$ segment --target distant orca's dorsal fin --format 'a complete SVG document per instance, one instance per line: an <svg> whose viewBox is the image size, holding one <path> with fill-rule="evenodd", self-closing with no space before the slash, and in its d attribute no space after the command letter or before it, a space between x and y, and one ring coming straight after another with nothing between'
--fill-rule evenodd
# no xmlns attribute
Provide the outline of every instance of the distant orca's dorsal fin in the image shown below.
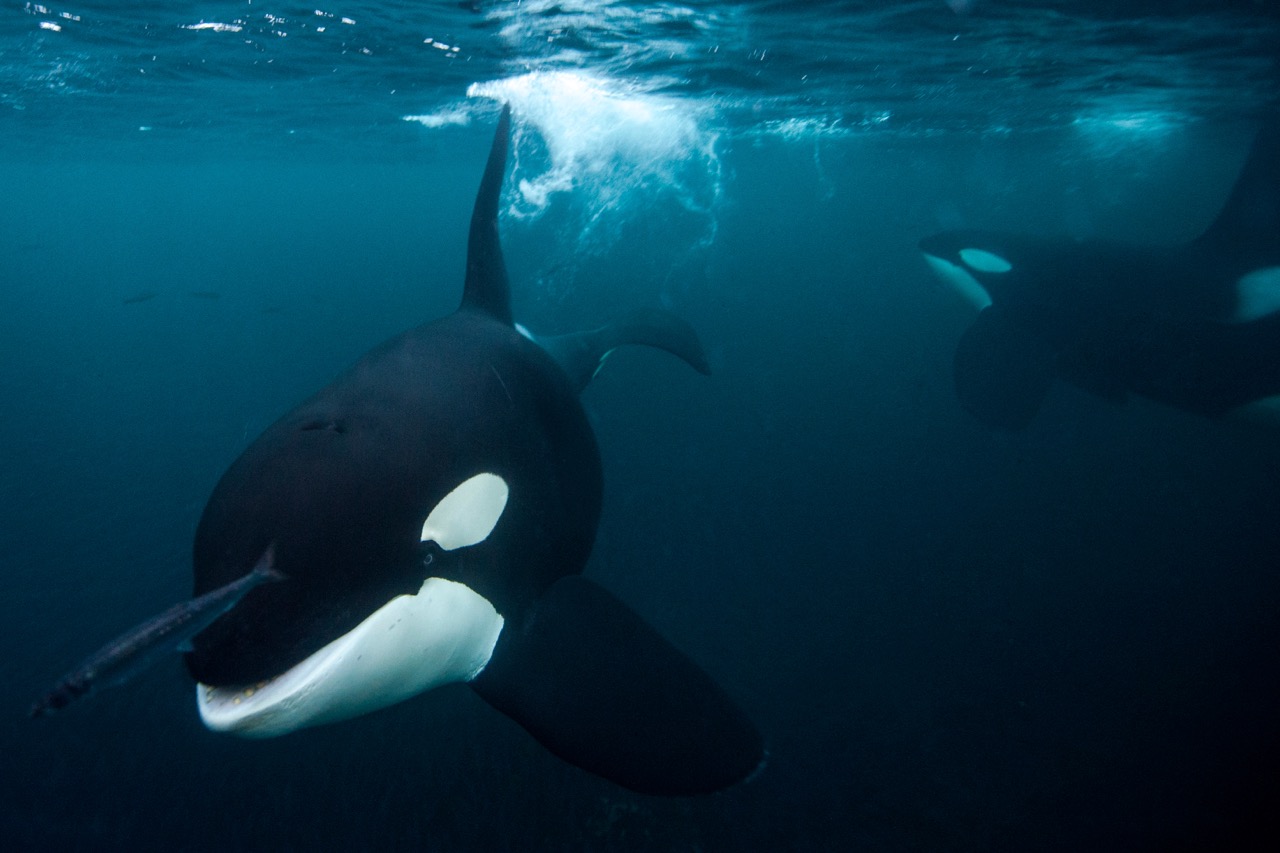
<svg viewBox="0 0 1280 853"><path fill-rule="evenodd" d="M545 349L569 376L576 390L580 392L586 387L613 350L624 345L645 345L664 350L676 356L704 375L711 373L708 361L696 333L688 323L667 311L659 309L638 309L605 326L593 330L556 336L534 336L521 327L521 331Z"/></svg>
<svg viewBox="0 0 1280 853"><path fill-rule="evenodd" d="M1247 159L1223 208L1215 220L1196 242L1200 246L1241 259L1246 264L1268 265L1280 262L1280 120L1271 120L1257 133Z"/></svg>
<svg viewBox="0 0 1280 853"><path fill-rule="evenodd" d="M509 284L499 238L498 225L499 203L509 145L511 105L504 105L475 202L469 231L466 272L462 308L482 312L508 324L512 322Z"/></svg>

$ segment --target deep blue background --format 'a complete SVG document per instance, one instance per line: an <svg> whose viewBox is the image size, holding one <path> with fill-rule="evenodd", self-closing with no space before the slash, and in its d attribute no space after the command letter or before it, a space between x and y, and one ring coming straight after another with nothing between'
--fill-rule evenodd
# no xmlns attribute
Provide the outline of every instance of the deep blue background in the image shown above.
<svg viewBox="0 0 1280 853"><path fill-rule="evenodd" d="M681 210L663 199L583 257L569 211L504 225L519 318L538 331L580 328L636 304L669 304L700 329L716 373L705 379L660 352L619 353L583 396L604 452L607 506L589 575L615 591L727 685L769 737L771 765L752 785L707 799L665 800L634 796L562 764L461 686L359 720L259 743L204 732L178 661L49 719L27 721L27 704L79 658L114 634L190 593L189 539L213 482L257 431L385 336L452 309L459 295L467 217L489 129L449 130L403 161L274 150L256 156L156 145L107 154L68 147L0 162L0 550L5 563L0 619L0 837L21 849L796 849L1173 849L1236 839L1276 804L1276 626L1280 451L1274 432L1208 422L1137 400L1116 408L1060 387L1025 434L990 434L960 412L950 388L950 356L969 311L934 284L913 246L920 236L956 223L1170 242L1191 237L1213 216L1247 147L1249 128L1199 126L1186 134L1113 146L1074 131L1012 136L883 137L726 143L714 243L671 248Z"/></svg>

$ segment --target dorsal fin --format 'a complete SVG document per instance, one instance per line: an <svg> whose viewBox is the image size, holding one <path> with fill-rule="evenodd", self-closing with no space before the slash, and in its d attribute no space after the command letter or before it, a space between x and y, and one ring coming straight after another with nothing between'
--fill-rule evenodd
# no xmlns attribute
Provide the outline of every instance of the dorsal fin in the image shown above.
<svg viewBox="0 0 1280 853"><path fill-rule="evenodd" d="M1280 121L1272 120L1259 131L1254 140L1247 159L1223 208L1216 219L1196 242L1216 252L1239 258L1246 264L1273 264L1280 261Z"/></svg>
<svg viewBox="0 0 1280 853"><path fill-rule="evenodd" d="M509 144L511 110L509 104L503 107L473 210L469 233L465 284L461 308L482 312L508 324L512 322L509 285L498 232L499 202Z"/></svg>

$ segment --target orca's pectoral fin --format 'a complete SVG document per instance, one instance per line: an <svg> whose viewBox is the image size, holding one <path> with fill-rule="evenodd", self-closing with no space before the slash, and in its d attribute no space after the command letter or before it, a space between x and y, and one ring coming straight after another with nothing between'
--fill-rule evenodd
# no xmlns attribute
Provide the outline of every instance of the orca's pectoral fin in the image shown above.
<svg viewBox="0 0 1280 853"><path fill-rule="evenodd" d="M696 333L688 323L674 314L660 309L638 309L603 327L589 331L556 336L532 336L563 368L580 392L589 383L612 351L624 345L644 345L661 349L676 356L701 373L710 374L709 363Z"/></svg>
<svg viewBox="0 0 1280 853"><path fill-rule="evenodd" d="M1053 354L1048 345L1015 323L1003 318L999 310L993 306L982 310L958 343L953 366L956 391L962 407L985 425L993 428L1014 430L1024 428L1038 411L1053 378Z"/></svg>
<svg viewBox="0 0 1280 853"><path fill-rule="evenodd" d="M763 742L754 726L710 677L607 591L576 575L556 581L520 626L509 622L485 670L470 684L485 700L520 724L553 753L575 765L640 793L688 795L717 791L748 778L764 761Z"/></svg>

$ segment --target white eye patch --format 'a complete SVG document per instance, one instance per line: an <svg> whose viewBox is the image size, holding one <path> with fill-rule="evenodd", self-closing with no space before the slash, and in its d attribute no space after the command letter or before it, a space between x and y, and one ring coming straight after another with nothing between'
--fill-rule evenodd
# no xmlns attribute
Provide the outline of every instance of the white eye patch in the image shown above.
<svg viewBox="0 0 1280 853"><path fill-rule="evenodd" d="M967 248L959 251L959 257L966 265L977 272L990 273L1006 273L1012 269L1012 264L1003 257L981 249Z"/></svg>
<svg viewBox="0 0 1280 853"><path fill-rule="evenodd" d="M480 473L464 481L443 498L429 514L422 527L420 541L432 541L445 551L478 544L490 535L504 511L509 495L508 485L500 476L490 473Z"/></svg>

